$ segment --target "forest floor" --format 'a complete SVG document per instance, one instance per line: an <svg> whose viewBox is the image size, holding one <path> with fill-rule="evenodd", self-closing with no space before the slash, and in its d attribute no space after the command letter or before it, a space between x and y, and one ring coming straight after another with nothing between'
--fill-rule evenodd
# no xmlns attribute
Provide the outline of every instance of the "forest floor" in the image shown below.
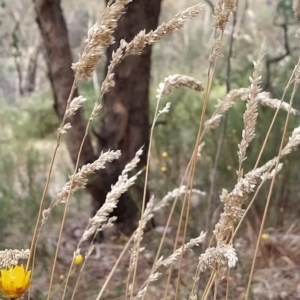
<svg viewBox="0 0 300 300"><path fill-rule="evenodd" d="M264 236L259 252L254 276L252 284L252 299L258 300L271 299L300 299L300 226L285 230L278 230ZM105 280L115 263L128 239L127 237L113 234L102 243L97 245L91 256L87 261L81 277L77 293L74 299L95 299ZM55 280L56 299L60 299L61 288L68 271L78 239L85 227L86 219L82 218L83 214L79 213L67 224L59 256ZM254 251L255 243L245 237L238 237L235 242L239 260L237 267L229 272L229 299L244 299L246 290L248 276ZM139 255L139 266L137 272L137 283L135 287L136 293L150 273L163 229L161 225L145 234L142 246L146 249ZM201 250L201 246L186 253L181 268L179 299L187 299L192 286L195 269ZM122 299L126 288L127 274L130 252L127 251L116 270L107 288L103 299ZM168 270L161 268L163 275L161 279L150 284L146 299L163 299L168 274ZM168 256L172 251L176 234L176 227L171 227L166 237L162 255ZM177 275L180 266L178 262L173 268L167 299L174 299L177 281ZM71 295L74 286L79 273L80 267L76 266L70 280L67 294ZM227 279L223 279L218 286L218 299L225 299ZM200 279L198 288L200 296L206 284L209 274L205 273ZM32 286L41 292L41 287L46 288L46 282L40 283L40 275ZM49 274L53 253L47 253L47 269ZM45 260L45 256L40 254L43 252L39 250L39 260ZM82 254L88 249L87 245L82 248ZM52 246L47 248L54 249L55 242ZM41 269L37 262L37 269ZM68 295L66 299L72 299ZM48 275L44 274L43 279Z"/></svg>
<svg viewBox="0 0 300 300"><path fill-rule="evenodd" d="M283 299L292 300L300 299L300 220L284 228L267 230L262 239L252 283L252 300ZM106 233L106 238L101 244L97 244L92 254L86 262L80 277L79 284L74 299L95 299L129 238L112 230ZM72 259L74 251L90 217L90 198L84 193L72 198L58 257L52 292L52 299L61 299L62 292ZM62 214L63 204L59 207L55 207L53 214L42 229L37 249L37 257L33 276L31 294L33 300L40 300L45 299L48 287ZM236 268L229 271L229 299L244 299L256 241L257 237L251 228L246 226L235 240L234 245L237 250L239 262ZM139 256L139 266L137 272L137 279L134 289L136 293L150 273L164 228L166 218L165 214L155 215L156 227L146 233L141 246L146 248ZM181 267L179 263L174 265L168 291L168 299L174 299L176 289L178 269L181 268L179 295L178 299L188 299L193 282L193 278L198 260L202 250L200 246L186 253ZM130 255L130 248L124 255L106 289L103 300L123 299L125 293ZM49 198L52 199L61 187L72 167L66 148L62 144L62 150L57 158L57 162L54 167L54 177L50 184ZM168 270L161 269L163 275L159 280L150 284L146 299L163 299L168 275ZM176 232L176 221L174 221L167 233L162 254L166 257L172 253ZM29 232L25 234L20 229L10 228L15 234L6 236L6 245L20 244L14 242L22 240L27 242L31 239ZM71 299L81 266L75 266L70 277L65 299ZM219 283L217 299L225 299L227 282L226 278ZM200 276L198 287L199 297L204 289L210 274L206 273ZM53 142L36 143L36 149L50 151L53 147ZM85 243L80 251L84 255L88 248L89 243ZM211 294L208 299L213 299ZM196 220L191 223L195 224Z"/></svg>

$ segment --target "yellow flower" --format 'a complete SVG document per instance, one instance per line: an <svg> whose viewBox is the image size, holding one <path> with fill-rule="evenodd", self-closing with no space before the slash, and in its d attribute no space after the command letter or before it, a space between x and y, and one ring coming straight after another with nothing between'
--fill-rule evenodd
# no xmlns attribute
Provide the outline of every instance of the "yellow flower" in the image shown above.
<svg viewBox="0 0 300 300"><path fill-rule="evenodd" d="M265 233L264 232L261 236L261 237L263 240L267 240L269 238L269 234Z"/></svg>
<svg viewBox="0 0 300 300"><path fill-rule="evenodd" d="M16 298L20 298L25 292L27 290L31 283L30 277L31 273L31 271L26 271L23 266L24 265L17 265L15 266L8 266L4 269L0 270L1 277L0 278L0 290L4 295L6 297L12 299Z"/></svg>
<svg viewBox="0 0 300 300"><path fill-rule="evenodd" d="M161 168L161 172L166 172L167 171L167 167L163 166Z"/></svg>
<svg viewBox="0 0 300 300"><path fill-rule="evenodd" d="M79 265L82 264L84 259L82 255L81 254L77 254L74 259L74 263L75 265Z"/></svg>
<svg viewBox="0 0 300 300"><path fill-rule="evenodd" d="M163 151L161 155L163 158L167 158L168 157L168 153L165 151L164 152Z"/></svg>

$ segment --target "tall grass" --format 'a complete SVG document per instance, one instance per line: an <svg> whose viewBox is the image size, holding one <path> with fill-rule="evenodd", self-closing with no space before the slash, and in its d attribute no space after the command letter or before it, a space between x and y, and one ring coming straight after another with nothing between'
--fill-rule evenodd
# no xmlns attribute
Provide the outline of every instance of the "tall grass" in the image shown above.
<svg viewBox="0 0 300 300"><path fill-rule="evenodd" d="M218 61L223 58L223 42L224 32L231 15L236 11L236 0L220 0L215 8L213 29L214 37L208 62L205 84L187 75L178 74L167 76L157 89L156 106L150 134L150 142L145 170L132 174L144 149L142 145L132 160L127 164L108 194L104 204L93 217L88 220L88 224L74 249L74 256L69 263L67 277L57 286L62 292L61 299L76 299L79 292L80 282L87 272L92 253L98 247L94 243L95 234L100 231L112 226L116 219L110 216L117 204L121 195L134 185L141 172L146 172L139 225L124 247L102 285L92 299L109 299L109 284L123 259L128 259L128 275L118 279L123 283L122 299L152 299L156 297L163 299L217 299L221 294L222 299L233 299L229 294L232 283L230 270L235 268L239 261L234 239L251 206L257 198L257 194L265 183L269 183L264 209L251 266L247 275L248 281L243 299L250 299L253 276L263 234L277 174L284 168L282 160L300 145L300 127L295 127L287 137L288 122L291 114L298 114L297 110L293 109L293 102L299 83L299 60L287 82L280 100L274 99L267 93L262 90L262 75L265 50L263 46L258 51L257 58L253 63L253 72L248 86L230 90L215 106L212 113L208 109ZM42 194L35 228L30 249L25 251L11 250L0 252L0 266L5 269L5 265L16 265L19 259L27 259L26 270L31 270L33 275L37 266L36 253L41 233L54 206L63 206L63 214L61 219L56 248L53 255L47 290L44 299L56 298L57 285L55 281L63 231L65 227L71 196L77 191L85 188L89 175L95 172L122 155L118 148L105 152L94 162L78 169L80 149L77 162L68 182L63 183L60 191L48 205L45 201L60 144L61 136L67 134L72 125L65 120L76 112L86 100L83 96L72 99L74 90L82 80L90 79L96 66L103 57L105 49L114 42L112 35L122 14L130 0L117 0L108 4L101 18L89 31L87 44L78 62L72 65L75 72L74 83L70 93L65 114L58 131L56 145L51 161L44 189ZM197 120L196 134L186 167L182 173L179 186L175 186L162 200L157 202L154 197L146 200L146 188L151 178L150 168L153 158L155 127L157 120L169 112L172 106L171 101L161 106L161 99L181 87L187 88L201 94L201 113ZM194 238L188 238L188 232L193 196L197 195L204 202L210 186L205 186L201 191L195 187L195 172L204 162L204 153L209 134L221 124L224 116L242 101L246 104L243 119L243 128L240 140L235 144L236 178L235 184L228 190L224 189L219 197L222 204L222 210L211 231L203 227ZM197 4L176 15L171 21L161 24L156 30L149 32L141 31L131 42L121 41L120 46L114 54L88 122L82 144L87 135L89 128L101 109L100 98L114 86L114 68L128 55L140 55L145 47L153 44L166 35L183 27L187 21L199 17L205 8L202 4ZM141 256L147 254L147 244L144 245L146 224L163 209L169 209L169 213L147 275L143 274L143 283L140 279ZM262 104L274 110L274 116L265 136L256 157L250 157L256 163L249 169L245 165L249 150L257 135L256 127L259 119L259 108ZM276 122L279 110L285 111L286 117L277 154L265 161L261 162L269 137ZM166 243L176 207L180 207L179 217L176 217L176 231L173 235L172 246L172 253L165 255ZM205 245L203 253L199 250L192 269L187 269L185 258L189 251L201 243ZM0 212L8 214L10 204L6 203ZM299 2L294 0L294 12L299 15ZM0 290L4 290L4 272L0 279ZM286 100L287 89L292 89L291 98ZM84 241L89 244L85 249L82 245ZM216 162L218 168L218 160L222 160L222 152ZM205 211L199 218L206 219ZM29 181L28 186L33 189L33 183ZM202 226L208 226L208 222L201 222ZM214 189L213 178L209 182ZM166 281L160 280L165 273ZM31 217L31 212L26 212L26 216ZM81 268L75 273L78 263ZM186 284L183 279L190 278ZM34 276L31 284L35 285Z"/></svg>

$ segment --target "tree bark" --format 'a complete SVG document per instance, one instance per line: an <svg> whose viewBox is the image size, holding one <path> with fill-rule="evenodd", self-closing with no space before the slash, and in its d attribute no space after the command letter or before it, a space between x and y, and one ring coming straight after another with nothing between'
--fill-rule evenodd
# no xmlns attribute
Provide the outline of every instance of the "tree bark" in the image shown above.
<svg viewBox="0 0 300 300"><path fill-rule="evenodd" d="M103 116L101 120L101 129L98 138L98 144L99 150L116 149L120 149L122 153L122 158L110 165L102 172L102 177L101 184L94 186L95 190L92 192L95 196L101 194L105 195L110 189L110 184L115 181L127 162L133 158L137 150L144 145L144 150L139 167L141 168L146 165L146 160L149 141L149 93L151 62L151 55L152 47L148 46L141 56L131 56L126 58L115 70L115 87L103 97ZM117 50L121 39L131 41L140 30L146 29L146 32L153 30L157 27L160 8L161 0L143 1L145 0L135 0L128 5L126 13L120 19L116 30L114 36L116 43L107 49L108 64L110 60L113 51ZM122 228L123 231L132 230L127 226L135 224L131 222L127 220L135 220L138 212L141 207L143 184L143 179L140 186L138 183L133 188L134 195L125 194L121 199L115 212L118 217L118 221L128 228ZM103 197L99 197L94 203L95 212L103 203Z"/></svg>
<svg viewBox="0 0 300 300"><path fill-rule="evenodd" d="M33 92L34 92L36 85L36 73L38 64L38 60L41 50L41 44L40 40L38 40L35 45L33 50L29 53L28 62L25 81L23 88L23 93L25 94L29 94Z"/></svg>
<svg viewBox="0 0 300 300"><path fill-rule="evenodd" d="M71 68L72 58L69 45L67 29L60 4L60 0L33 0L36 13L36 18L43 40L46 52L46 57L48 69L48 74L51 84L54 96L54 108L60 119L63 118L67 102L74 79L74 73ZM67 135L67 146L72 160L75 164L80 145L84 135L86 124L83 116L83 112L80 108L75 116L70 119L72 126ZM80 161L80 166L87 163L93 162L96 158L94 154L90 139L88 136L84 144ZM77 97L78 95L77 89L72 97Z"/></svg>

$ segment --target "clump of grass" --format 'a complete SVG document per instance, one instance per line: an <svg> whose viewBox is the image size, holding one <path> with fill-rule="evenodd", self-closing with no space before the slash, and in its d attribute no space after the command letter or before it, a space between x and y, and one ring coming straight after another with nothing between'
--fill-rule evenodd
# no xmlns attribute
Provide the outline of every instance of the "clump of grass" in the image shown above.
<svg viewBox="0 0 300 300"><path fill-rule="evenodd" d="M293 92L289 103L284 102L285 90L281 100L275 99L261 89L262 75L263 53L262 49L255 64L249 87L230 90L223 99L218 101L212 115L205 119L207 109L217 63L223 57L222 50L223 35L230 16L236 10L236 0L220 0L216 6L213 25L214 39L209 58L209 65L205 84L189 76L178 74L168 76L159 86L157 92L157 102L150 134L150 143L148 152L141 214L138 226L124 247L96 298L98 300L102 298L112 277L125 253L130 249L127 278L122 279L125 287L123 293L125 299L146 299L150 284L157 284L165 271L168 275L159 297L163 299L187 297L192 300L207 298L213 285L213 299L217 298L218 289L223 279L227 277L226 298L229 299L229 270L235 268L239 259L234 244L234 238L241 223L256 197L256 193L267 180L271 181L264 213L258 237L247 288L245 299L249 297L255 263L276 176L283 166L279 161L300 145L300 126L294 129L286 142L286 131L290 113L299 114L293 107L293 99L299 83L299 61L296 66L285 89L293 85ZM87 100L81 96L72 99L74 90L80 81L90 78L97 64L104 56L105 49L114 43L113 34L118 20L125 11L125 5L132 1L126 0L109 1L100 20L89 30L87 44L78 62L72 65L75 72L74 83L67 104L65 114L57 134L57 141L40 204L35 230L30 249L24 250L7 250L0 252L0 269L10 265L12 269L22 259L27 259L26 272L30 269L34 272L36 257L36 250L41 231L53 208L58 205L65 205L51 271L47 299L51 299L57 260L71 195L86 186L89 175L105 167L105 164L120 158L121 154L120 150L113 150L102 153L97 160L78 169L81 150L91 123L96 117L101 109L100 98L114 86L114 68L128 55L141 55L144 48L156 42L165 35L183 27L185 23L201 14L204 8L202 4L195 5L176 15L171 21L161 24L156 30L148 32L142 31L130 42L122 40L118 49L114 53L87 125L73 173L52 201L48 209L44 209L44 203L61 138L73 125L67 121ZM194 145L191 156L180 184L157 203L151 198L146 205L146 189L150 174L149 169L153 155L151 149L156 122L161 115L169 113L171 106L170 101L161 109L160 102L163 97L181 86L203 94L203 105ZM243 117L243 129L240 141L237 145L237 181L231 192L224 189L219 197L223 206L223 210L212 232L201 232L198 237L186 241L191 205L191 195L197 194L204 198L205 193L194 188L194 181L196 166L201 165L207 134L219 126L223 117L240 100L246 102L246 108ZM74 264L81 266L76 278L70 299L74 299L79 287L79 282L95 248L94 239L98 232L112 226L116 219L110 216L117 204L121 195L133 185L142 171L129 175L136 168L145 149L140 148L134 158L127 164L108 194L104 204L89 221L77 244L66 280L62 284L62 299L67 298L67 290L73 271ZM146 249L141 245L144 240L146 224L152 219L155 213L168 206L173 202L158 248L149 273L140 285L138 281L139 258ZM252 170L244 171L244 165L250 145L256 137L256 125L258 121L258 108L260 104L275 109L274 117ZM259 166L261 157L279 109L286 111L287 115L278 155ZM211 238L207 240L205 252L199 254L193 268L194 276L190 276L189 285L182 291L181 279L184 271L184 256L194 247L204 242L206 235ZM185 197L181 203L181 210L172 252L167 255L162 255L168 229L180 196ZM197 288L201 280L206 280L205 287L200 293ZM177 266L172 294L170 288L174 274L173 265ZM90 239L85 254L80 248ZM299 8L298 1L294 1L294 10L297 15ZM201 274L208 271L210 275L202 279ZM252 200L247 206L247 199L254 193ZM3 284L0 277L0 290L4 291Z"/></svg>

